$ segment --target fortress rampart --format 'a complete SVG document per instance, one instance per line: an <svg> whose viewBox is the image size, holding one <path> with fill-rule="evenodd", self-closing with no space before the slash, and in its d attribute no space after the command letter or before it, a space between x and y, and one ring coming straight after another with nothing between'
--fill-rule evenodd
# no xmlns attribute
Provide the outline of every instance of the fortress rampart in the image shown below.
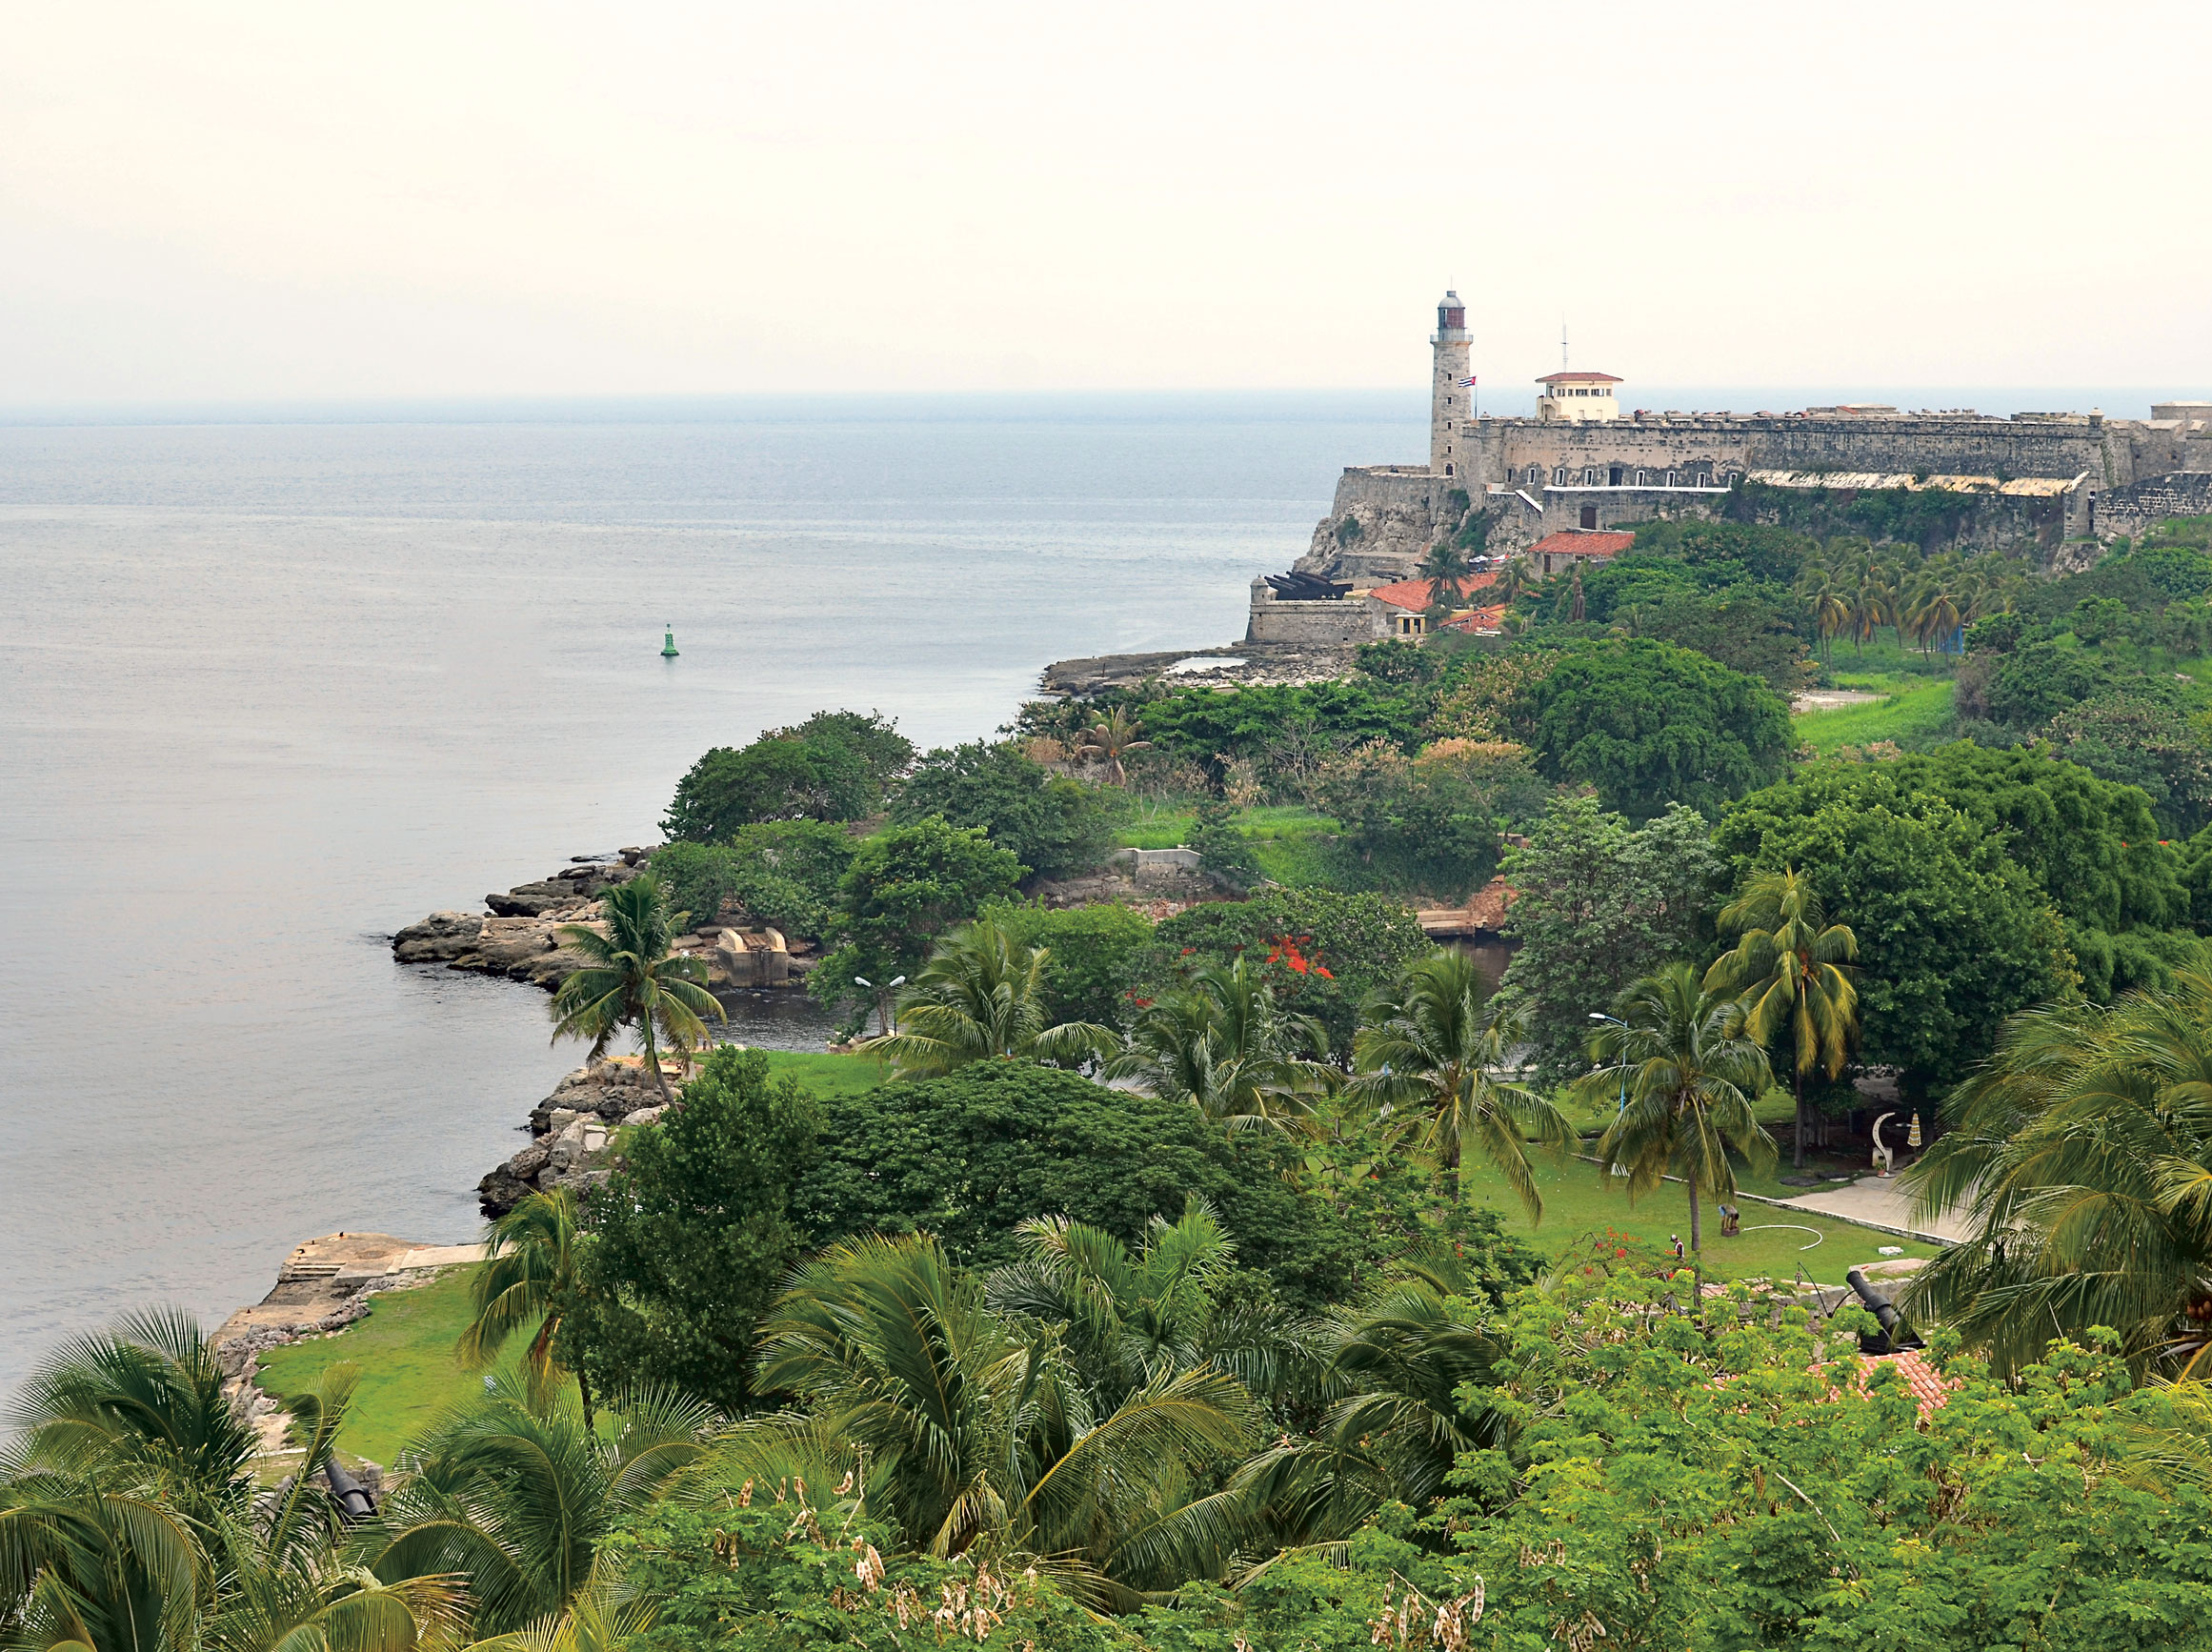
<svg viewBox="0 0 2212 1652"><path fill-rule="evenodd" d="M2096 540L2139 534L2167 515L2212 513L2212 402L2161 402L2150 420L2107 419L2096 412L1984 416L1971 412L1914 413L1869 407L1748 413L1620 412L1611 374L1563 373L1542 381L1548 392L1536 419L1469 416L1470 341L1462 302L1452 292L1438 306L1429 464L1347 468L1297 571L1360 585L1405 578L1430 546L1482 513L1491 552L1520 552L1550 534L1718 514L1739 484L1853 493L1885 489L1938 490L1971 501L1957 516L1960 542L1986 546L2034 541L2049 559L2086 564ZM1252 637L1319 641L1349 625L1324 601L1279 601L1256 582ZM1567 381L1603 381L1601 390L1567 387Z"/></svg>

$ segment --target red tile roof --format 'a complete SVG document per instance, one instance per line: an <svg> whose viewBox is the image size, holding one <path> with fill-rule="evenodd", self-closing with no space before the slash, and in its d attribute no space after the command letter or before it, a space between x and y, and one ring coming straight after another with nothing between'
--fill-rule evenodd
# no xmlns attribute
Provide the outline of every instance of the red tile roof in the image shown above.
<svg viewBox="0 0 2212 1652"><path fill-rule="evenodd" d="M1957 1380L1945 1381L1928 1362L1924 1354L1916 1350L1906 1350L1887 1355L1860 1357L1870 1378L1873 1366L1895 1364L1903 1382L1919 1401L1919 1414L1923 1422L1934 1411L1944 1404L1950 1391L1961 1385Z"/></svg>
<svg viewBox="0 0 2212 1652"><path fill-rule="evenodd" d="M1628 550L1634 543L1635 535L1630 533L1580 530L1564 530L1553 534L1538 541L1532 549L1531 554L1566 554L1600 557L1610 557Z"/></svg>
<svg viewBox="0 0 2212 1652"><path fill-rule="evenodd" d="M1501 622L1504 615L1511 611L1511 603L1480 607L1466 615L1446 622L1446 628L1477 635L1498 635L1501 630Z"/></svg>
<svg viewBox="0 0 2212 1652"><path fill-rule="evenodd" d="M1388 604L1416 612L1423 611L1430 605L1433 579L1418 579L1394 583L1373 589L1368 594ZM1494 582L1498 576L1496 571L1487 571L1467 576L1458 581L1458 595L1463 598Z"/></svg>

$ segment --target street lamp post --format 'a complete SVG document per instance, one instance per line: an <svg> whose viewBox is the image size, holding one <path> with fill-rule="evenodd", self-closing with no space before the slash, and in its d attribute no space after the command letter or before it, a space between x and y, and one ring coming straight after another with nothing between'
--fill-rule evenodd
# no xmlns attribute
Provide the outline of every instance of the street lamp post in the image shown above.
<svg viewBox="0 0 2212 1652"><path fill-rule="evenodd" d="M1592 1011L1588 1013L1591 1019L1612 1023L1628 1031L1628 1024L1619 1018L1600 1012ZM1620 1085L1617 1119L1625 1113L1625 1063L1621 1063L1619 1076ZM1625 1167L1617 1162L1611 1166L1610 1175L1618 1177L1625 1177L1629 1174Z"/></svg>
<svg viewBox="0 0 2212 1652"><path fill-rule="evenodd" d="M855 984L875 993L879 1018L879 1036L888 1036L893 1029L890 1007L890 994L907 981L907 977L903 974L895 977L881 988L877 988L866 978L857 976L854 977Z"/></svg>

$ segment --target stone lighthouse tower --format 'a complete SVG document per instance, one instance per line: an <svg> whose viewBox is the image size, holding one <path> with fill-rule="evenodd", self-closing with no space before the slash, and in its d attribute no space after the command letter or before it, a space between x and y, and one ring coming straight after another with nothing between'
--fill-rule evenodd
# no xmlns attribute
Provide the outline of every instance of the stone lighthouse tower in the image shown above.
<svg viewBox="0 0 2212 1652"><path fill-rule="evenodd" d="M1457 450L1460 422L1469 415L1470 396L1466 381L1470 375L1471 341L1465 323L1465 308L1456 291L1448 291L1438 306L1438 330L1433 339L1434 366L1432 403L1431 470L1440 474L1458 475L1461 469Z"/></svg>

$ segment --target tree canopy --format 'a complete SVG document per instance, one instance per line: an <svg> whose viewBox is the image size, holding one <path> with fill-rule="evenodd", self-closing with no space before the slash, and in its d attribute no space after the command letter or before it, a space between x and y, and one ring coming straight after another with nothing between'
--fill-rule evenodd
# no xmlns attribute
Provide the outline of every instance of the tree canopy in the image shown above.
<svg viewBox="0 0 2212 1652"><path fill-rule="evenodd" d="M1605 805L1640 822L1677 802L1715 815L1727 800L1779 778L1793 745L1785 704L1764 683L1675 644L1640 639L1609 639L1571 646L1529 695L1527 715L1539 771L1550 780L1591 783Z"/></svg>
<svg viewBox="0 0 2212 1652"><path fill-rule="evenodd" d="M673 1385L734 1413L749 1401L753 1328L799 1255L801 1236L786 1212L792 1187L814 1158L823 1118L817 1105L793 1079L772 1080L762 1053L717 1046L658 1123L625 1135L618 1169L585 1200L583 1257L558 1346L566 1361L579 1365L601 1392L638 1381Z"/></svg>
<svg viewBox="0 0 2212 1652"><path fill-rule="evenodd" d="M1033 873L1050 877L1086 870L1102 857L1108 843L1105 821L1095 792L1079 781L1052 774L1010 742L977 742L929 752L892 797L892 819L905 825L935 815L958 827L980 828Z"/></svg>

